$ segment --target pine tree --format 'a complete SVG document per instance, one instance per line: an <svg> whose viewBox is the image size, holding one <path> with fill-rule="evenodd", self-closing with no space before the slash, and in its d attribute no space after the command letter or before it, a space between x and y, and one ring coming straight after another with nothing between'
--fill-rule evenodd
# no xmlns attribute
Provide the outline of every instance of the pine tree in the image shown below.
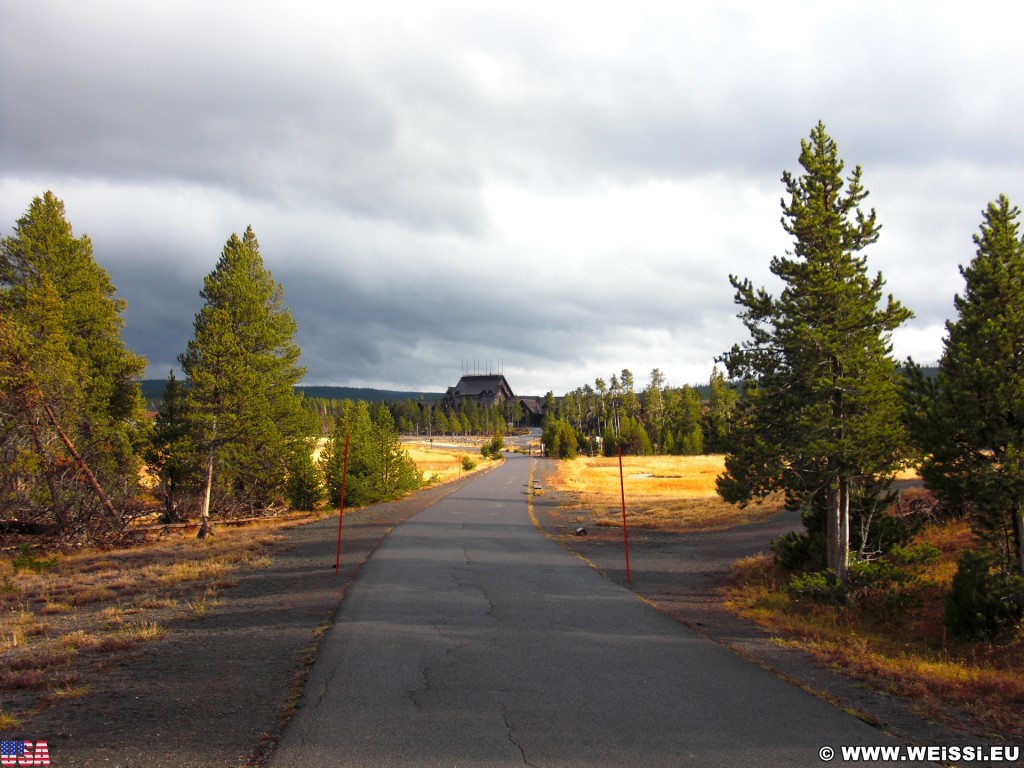
<svg viewBox="0 0 1024 768"><path fill-rule="evenodd" d="M352 409L355 405L353 401L342 401L335 420L335 427L321 452L318 466L324 480L328 503L333 507L337 507L341 500L342 479L345 472L345 454L346 436L350 434Z"/></svg>
<svg viewBox="0 0 1024 768"><path fill-rule="evenodd" d="M736 392L727 386L724 376L716 366L711 374L710 383L710 392L704 432L704 447L710 453L721 453L727 450L729 416L737 398Z"/></svg>
<svg viewBox="0 0 1024 768"><path fill-rule="evenodd" d="M419 485L420 475L415 463L401 444L390 409L382 403L374 415L373 424L373 436L375 443L375 448L380 453L379 474L374 485L374 501L390 499L416 489Z"/></svg>
<svg viewBox="0 0 1024 768"><path fill-rule="evenodd" d="M653 444L657 445L663 452L668 452L666 445L667 441L665 434L665 405L662 391L665 385L665 378L660 369L656 368L651 371L649 384L644 393L643 406L644 415L647 422L649 436Z"/></svg>
<svg viewBox="0 0 1024 768"><path fill-rule="evenodd" d="M549 420L544 430L542 437L546 453L550 457L562 459L575 459L579 449L576 433L569 421L563 418L554 418Z"/></svg>
<svg viewBox="0 0 1024 768"><path fill-rule="evenodd" d="M5 459L10 452L13 463L5 462L5 471L25 471L45 477L50 508L58 528L88 530L101 518L105 527L117 529L123 524L123 505L137 492L140 446L144 439L142 403L138 380L147 362L126 349L120 337L126 303L118 297L107 273L94 261L92 244L87 236L75 237L66 217L64 205L51 191L33 200L26 214L17 221L14 234L0 241L0 312L4 316L0 364L5 381L0 405Z"/></svg>
<svg viewBox="0 0 1024 768"><path fill-rule="evenodd" d="M307 441L298 441L293 447L293 453L289 460L288 468L287 493L289 503L292 509L313 511L324 498L324 486L321 472L313 460L312 451L315 441L311 439Z"/></svg>
<svg viewBox="0 0 1024 768"><path fill-rule="evenodd" d="M728 501L742 503L784 489L791 503L808 508L815 500L826 505L828 564L845 584L850 542L850 504L856 485L890 477L903 458L906 442L902 427L897 367L891 356L890 333L912 315L890 296L884 299L882 275L869 278L866 257L858 254L878 240L875 210L865 213L860 206L866 196L858 166L844 183L836 146L820 121L801 145L802 176L782 175L789 199L783 202L783 227L794 239L793 253L772 259L770 269L785 285L777 299L745 280L730 276L750 339L722 356L731 378L742 380L749 399L734 417L736 442L726 460L726 472L718 481L719 493Z"/></svg>
<svg viewBox="0 0 1024 768"><path fill-rule="evenodd" d="M1024 244L1019 225L1020 210L1002 195L983 212L983 224L973 238L977 251L969 266L959 269L965 281L965 293L954 298L958 319L947 323L947 335L935 385L928 386L918 371L916 382L915 434L926 456L921 471L926 483L947 504L971 503L975 509L974 526L996 555L994 559L1003 572L1024 576Z"/></svg>
<svg viewBox="0 0 1024 768"><path fill-rule="evenodd" d="M293 338L297 328L284 302L282 289L265 267L251 226L241 238L232 233L214 270L205 278L201 296L206 302L194 321L195 333L180 361L190 383L187 399L197 436L205 455L205 479L200 536L210 534L209 515L215 467L220 466L219 487L232 492L236 500L255 510L282 497L288 473L288 463L296 445L315 433L314 415L305 409L294 389L306 371L298 363L300 351Z"/></svg>
<svg viewBox="0 0 1024 768"><path fill-rule="evenodd" d="M433 434L444 435L448 433L450 429L449 420L445 415L443 409L439 407L433 407L431 410L434 416L434 425Z"/></svg>
<svg viewBox="0 0 1024 768"><path fill-rule="evenodd" d="M151 470L156 472L160 479L160 492L163 497L165 510L162 518L163 522L174 522L179 519L178 506L179 497L182 490L193 485L198 479L196 468L197 445L193 439L188 413L184 386L171 371L167 379L152 438L145 458Z"/></svg>
<svg viewBox="0 0 1024 768"><path fill-rule="evenodd" d="M333 507L340 503L346 439L348 443L348 472L345 482L345 505L363 505L394 498L418 487L420 482L419 470L401 443L389 408L382 403L371 409L365 401L345 402L335 431L321 455L320 466L325 478L329 502Z"/></svg>

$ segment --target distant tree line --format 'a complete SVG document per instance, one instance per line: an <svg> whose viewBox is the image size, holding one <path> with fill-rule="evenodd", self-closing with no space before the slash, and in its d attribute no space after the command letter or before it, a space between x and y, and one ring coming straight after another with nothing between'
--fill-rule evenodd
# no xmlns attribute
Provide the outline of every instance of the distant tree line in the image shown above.
<svg viewBox="0 0 1024 768"><path fill-rule="evenodd" d="M632 372L627 368L605 380L597 377L593 386L586 384L556 399L550 392L545 398L543 442L548 455L560 458L573 458L578 454L615 456L620 448L625 455L669 454L688 455L725 452L729 414L738 397L717 369L713 371L709 384L702 388L691 386L674 387L667 385L663 373L657 368L651 371L648 385L638 394ZM702 389L708 394L702 398Z"/></svg>
<svg viewBox="0 0 1024 768"><path fill-rule="evenodd" d="M397 431L403 435L427 437L438 436L471 436L492 435L498 432L505 434L530 424L530 416L518 400L508 400L499 405L491 406L482 405L470 399L461 402L455 407L443 407L439 401L420 399L405 399L394 401L378 401L390 410ZM319 423L321 434L328 435L332 433L337 419L350 400L307 397L304 401L307 407L314 412Z"/></svg>

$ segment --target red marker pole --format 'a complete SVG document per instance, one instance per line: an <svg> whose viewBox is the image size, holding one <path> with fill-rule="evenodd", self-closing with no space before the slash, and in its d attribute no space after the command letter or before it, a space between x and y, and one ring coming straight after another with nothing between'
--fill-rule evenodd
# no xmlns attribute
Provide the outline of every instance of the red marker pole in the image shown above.
<svg viewBox="0 0 1024 768"><path fill-rule="evenodd" d="M350 436L347 433L346 438L343 466L343 472L339 508L339 522L337 540L335 571L337 576L340 572L340 557L345 496L349 447Z"/></svg>
<svg viewBox="0 0 1024 768"><path fill-rule="evenodd" d="M622 450L620 445L618 448L618 454L620 473L620 485L622 504L622 516L625 558L626 580L627 584L631 583L629 556L628 539L624 490L624 483L622 457Z"/></svg>

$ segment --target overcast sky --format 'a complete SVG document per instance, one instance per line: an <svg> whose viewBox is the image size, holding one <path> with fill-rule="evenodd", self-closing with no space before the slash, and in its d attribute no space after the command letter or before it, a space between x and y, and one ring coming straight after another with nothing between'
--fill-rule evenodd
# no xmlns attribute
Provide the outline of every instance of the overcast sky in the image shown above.
<svg viewBox="0 0 1024 768"><path fill-rule="evenodd" d="M227 237L251 224L297 323L308 383L439 391L456 382L463 368L502 369L517 394L562 393L629 367L641 388L657 366L672 385L707 382L716 356L745 338L727 277L732 272L776 291L767 263L791 246L780 224L783 170L798 171L799 142L822 119L850 169L859 164L883 229L868 264L917 316L894 336L896 356L936 361L955 293L963 289L957 266L971 260L982 209L1001 192L1024 206L1024 63L1020 43L1024 7L1018 2L618 2L293 2L0 0L0 222L6 235L34 197L52 189L127 303L125 341L150 361L149 376L163 379L191 336L203 276L213 269Z"/></svg>

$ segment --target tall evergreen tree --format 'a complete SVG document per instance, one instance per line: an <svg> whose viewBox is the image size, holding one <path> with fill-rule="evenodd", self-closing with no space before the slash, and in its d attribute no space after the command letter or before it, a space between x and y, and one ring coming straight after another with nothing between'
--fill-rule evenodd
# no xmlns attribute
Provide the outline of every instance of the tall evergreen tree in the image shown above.
<svg viewBox="0 0 1024 768"><path fill-rule="evenodd" d="M735 391L729 388L722 373L715 366L710 378L709 387L710 391L704 433L704 448L710 453L721 453L727 451L727 442L729 415L737 400L737 395Z"/></svg>
<svg viewBox="0 0 1024 768"><path fill-rule="evenodd" d="M164 506L163 522L174 522L179 519L178 502L183 489L193 484L197 479L196 463L197 447L193 437L187 409L185 388L171 370L166 382L163 397L157 414L154 432L146 453L146 460L151 470L156 472L160 480L160 493L163 497Z"/></svg>
<svg viewBox="0 0 1024 768"><path fill-rule="evenodd" d="M0 353L0 374L4 379L0 408L5 459L4 470L44 476L52 515L60 528L89 529L98 517L114 529L122 525L123 503L136 492L138 477L138 449L142 441L142 402L138 381L146 360L128 351L120 337L126 303L118 297L107 273L94 261L92 243L87 236L75 237L63 204L51 191L33 200L26 214L17 221L13 235L0 240L0 313L3 317ZM32 483L14 485L30 489Z"/></svg>
<svg viewBox="0 0 1024 768"><path fill-rule="evenodd" d="M382 404L374 414L373 427L374 449L379 452L379 474L374 485L374 495L381 500L394 498L419 487L420 475L415 463L401 444L398 432L389 408Z"/></svg>
<svg viewBox="0 0 1024 768"><path fill-rule="evenodd" d="M1003 195L985 209L980 232L973 237L977 253L969 265L960 269L965 282L964 295L953 298L958 318L947 323L947 335L936 381L930 386L917 370L912 425L925 456L921 472L928 487L949 504L971 503L976 509L974 520L976 530L995 552L1002 571L1024 576L1024 244L1019 225L1020 210Z"/></svg>
<svg viewBox="0 0 1024 768"><path fill-rule="evenodd" d="M671 399L673 406L669 420L669 427L673 436L673 453L684 455L698 455L704 453L704 439L702 421L702 403L698 392L693 388L687 385L681 389L674 392Z"/></svg>
<svg viewBox="0 0 1024 768"><path fill-rule="evenodd" d="M666 410L662 392L665 386L665 378L660 369L656 368L651 371L649 384L644 393L643 409L651 441L664 451L666 442L665 429L665 416Z"/></svg>
<svg viewBox="0 0 1024 768"><path fill-rule="evenodd" d="M906 448L901 425L897 367L891 356L890 334L912 314L891 297L883 297L883 276L869 277L866 258L859 253L877 241L879 232L874 209L866 214L860 206L866 196L859 167L844 181L836 146L820 121L801 145L802 175L782 174L789 200L783 200L783 227L795 239L792 253L772 259L770 269L785 285L777 299L747 280L730 276L750 339L722 356L731 378L743 380L749 398L736 419L736 442L726 460L726 473L718 480L718 492L728 501L742 503L784 489L791 503L807 507L816 501L826 506L827 562L845 584L850 542L850 502L856 484L871 483L891 476Z"/></svg>
<svg viewBox="0 0 1024 768"><path fill-rule="evenodd" d="M220 487L233 493L236 500L257 508L282 497L295 444L315 433L314 415L302 407L301 398L293 389L306 373L299 363L300 350L293 340L297 327L284 303L283 290L265 267L251 226L240 239L235 233L229 238L216 267L205 279L200 295L206 302L195 319L195 333L180 361L190 383L187 399L198 438L205 455L205 483L200 536L210 533L209 514L215 467L220 466Z"/></svg>

